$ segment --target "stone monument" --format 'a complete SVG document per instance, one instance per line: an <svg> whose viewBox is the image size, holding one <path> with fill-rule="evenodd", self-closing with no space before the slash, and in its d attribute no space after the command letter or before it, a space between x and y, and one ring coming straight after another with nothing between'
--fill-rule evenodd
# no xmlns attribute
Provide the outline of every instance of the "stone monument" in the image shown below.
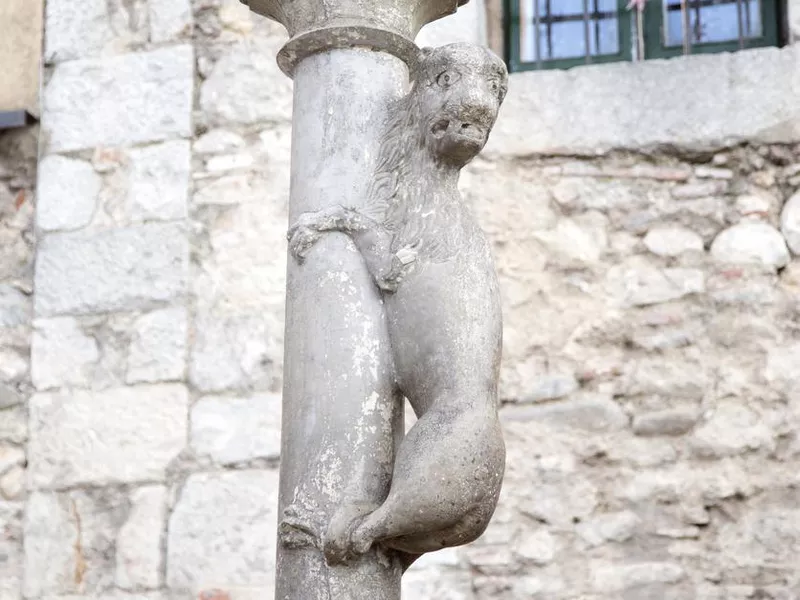
<svg viewBox="0 0 800 600"><path fill-rule="evenodd" d="M421 50L412 41L422 26L455 11L465 0L244 0L252 10L282 23L292 37L277 56L281 69L294 79L294 99L286 331L286 351L276 600L400 600L400 575L420 554L470 542L484 531L498 502L506 453L497 414L497 388L502 332L498 287L487 241L457 192L459 171L483 149L506 92L507 72L502 61L486 49L462 43ZM408 398L419 420L403 437L403 397Z"/></svg>

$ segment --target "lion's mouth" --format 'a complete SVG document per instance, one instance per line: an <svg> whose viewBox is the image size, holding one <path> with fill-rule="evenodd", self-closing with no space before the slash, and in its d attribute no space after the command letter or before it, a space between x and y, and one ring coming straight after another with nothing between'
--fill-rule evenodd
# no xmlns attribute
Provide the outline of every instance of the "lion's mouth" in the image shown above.
<svg viewBox="0 0 800 600"><path fill-rule="evenodd" d="M483 129L468 122L456 122L454 123L447 119L443 119L434 123L431 129L432 135L437 139L443 138L448 132L455 137L477 142L483 143L485 137Z"/></svg>

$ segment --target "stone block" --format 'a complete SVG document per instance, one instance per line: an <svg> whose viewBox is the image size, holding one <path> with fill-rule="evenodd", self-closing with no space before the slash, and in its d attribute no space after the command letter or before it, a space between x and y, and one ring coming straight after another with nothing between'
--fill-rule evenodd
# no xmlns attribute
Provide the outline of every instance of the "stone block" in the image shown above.
<svg viewBox="0 0 800 600"><path fill-rule="evenodd" d="M48 135L50 152L60 152L95 147L99 145L118 146L190 136L194 78L193 50L190 46L183 45L105 59L72 61L56 66L51 79L44 91L44 102L42 123Z"/></svg>
<svg viewBox="0 0 800 600"><path fill-rule="evenodd" d="M773 450L776 444L774 432L755 410L741 401L725 400L715 407L709 418L697 427L690 441L690 445L695 455L701 458L719 458L761 449Z"/></svg>
<svg viewBox="0 0 800 600"><path fill-rule="evenodd" d="M781 213L781 231L785 239L787 244L793 255L800 255L800 191L797 191L785 204Z"/></svg>
<svg viewBox="0 0 800 600"><path fill-rule="evenodd" d="M196 333L191 354L189 378L192 384L200 390L206 392L254 388L259 389L277 389L281 376L280 367L282 360L277 328L273 326L273 319L257 317L215 317L208 315L199 317L196 324Z"/></svg>
<svg viewBox="0 0 800 600"><path fill-rule="evenodd" d="M188 404L187 390L182 385L154 385L111 389L100 392L76 391L69 394L46 393L34 395L29 402L31 437L29 448L29 482L34 489L55 488L81 484L103 485L118 482L155 481L164 479L167 465L185 448Z"/></svg>
<svg viewBox="0 0 800 600"><path fill-rule="evenodd" d="M547 403L531 405L517 405L506 407L501 413L502 419L512 421L533 421L550 424L561 427L569 427L591 431L612 431L622 429L628 425L628 418L618 404L609 397L601 394L577 394L570 399Z"/></svg>
<svg viewBox="0 0 800 600"><path fill-rule="evenodd" d="M698 234L687 228L675 226L666 226L664 227L657 227L649 230L643 241L646 248L655 255L666 257L675 257L687 252L702 252L704 248L703 240Z"/></svg>
<svg viewBox="0 0 800 600"><path fill-rule="evenodd" d="M23 567L22 530L24 503L0 502L0 600L21 600L21 579Z"/></svg>
<svg viewBox="0 0 800 600"><path fill-rule="evenodd" d="M677 583L686 577L686 572L679 564L667 562L643 562L631 564L608 563L600 561L592 561L591 568L593 586L597 590L603 592L619 592L647 585L661 583Z"/></svg>
<svg viewBox="0 0 800 600"><path fill-rule="evenodd" d="M278 471L246 471L195 474L188 479L170 518L168 531L167 584L170 588L197 591L207 589L231 589L239 586L262 589L265 597L271 597L274 583L275 551L275 532L277 524Z"/></svg>
<svg viewBox="0 0 800 600"><path fill-rule="evenodd" d="M23 405L17 405L0 411L0 441L5 441L17 444L22 444L27 440L28 434L28 429L26 412Z"/></svg>
<svg viewBox="0 0 800 600"><path fill-rule="evenodd" d="M186 141L172 141L166 143L133 150L129 153L130 161L130 176L127 207L130 218L135 221L144 221L181 219L187 217L187 208L191 155L190 143Z"/></svg>
<svg viewBox="0 0 800 600"><path fill-rule="evenodd" d="M531 71L512 75L507 99L486 149L489 156L528 156L533 154L578 153L594 154L605 149L668 145L697 148L713 148L740 143L791 143L800 140L800 105L796 101L800 84L800 44L783 48L763 48L732 53L697 55L667 60L654 60L596 65L564 70ZM519 127L523 122L537 123L535 128ZM756 115L751 108L759 105ZM679 95L670 90L682 90Z"/></svg>
<svg viewBox="0 0 800 600"><path fill-rule="evenodd" d="M85 0L78 11L69 0L54 0L46 3L45 24L47 34L45 38L45 61L50 62L57 62L124 52L136 44L140 44L147 40L147 2L143 0Z"/></svg>
<svg viewBox="0 0 800 600"><path fill-rule="evenodd" d="M63 317L54 319L40 319L36 321L32 338L31 361L31 374L33 382L37 389L42 390L64 386L87 386L91 380L91 368L99 361L99 353L96 340L81 329L77 320L71 317Z"/></svg>
<svg viewBox="0 0 800 600"><path fill-rule="evenodd" d="M116 567L115 582L118 587L125 590L154 589L161 587L162 550L162 538L166 522L166 489L161 486L148 486L132 491L130 498L130 512L124 525L120 528L116 543Z"/></svg>
<svg viewBox="0 0 800 600"><path fill-rule="evenodd" d="M610 542L622 543L633 537L641 524L641 520L634 512L626 510L614 513L598 514L585 522L578 525L575 532L589 547L595 547Z"/></svg>
<svg viewBox="0 0 800 600"><path fill-rule="evenodd" d="M28 372L28 366L27 357L23 355L21 351L11 349L5 350L0 347L0 382L8 383L19 382L23 379Z"/></svg>
<svg viewBox="0 0 800 600"><path fill-rule="evenodd" d="M29 325L32 312L32 303L30 298L17 289L9 285L0 284L0 328L9 327L13 327L21 325ZM0 407L2 403L0 400Z"/></svg>
<svg viewBox="0 0 800 600"><path fill-rule="evenodd" d="M149 7L150 38L152 42L158 43L170 41L190 36L192 29L192 8L189 0L150 0Z"/></svg>
<svg viewBox="0 0 800 600"><path fill-rule="evenodd" d="M281 396L277 394L263 394L245 398L206 397L199 400L192 408L190 437L192 447L197 454L207 455L220 464L232 464L260 458L277 459L280 455L281 411Z"/></svg>
<svg viewBox="0 0 800 600"><path fill-rule="evenodd" d="M200 92L200 105L209 124L272 122L288 122L291 117L292 103L292 81L280 72L275 59L276 54L286 41L286 36L281 27L273 22L264 26L266 31L248 37L235 44L220 49L221 55L202 84Z"/></svg>
<svg viewBox="0 0 800 600"><path fill-rule="evenodd" d="M0 498L11 501L21 501L25 500L25 482L26 472L24 466L15 466L0 477Z"/></svg>
<svg viewBox="0 0 800 600"><path fill-rule="evenodd" d="M0 6L0 24L2 24L2 34L0 38L0 71L3 75L3 84L0 88L0 112L11 111L25 111L38 116L38 101L41 67L44 3L25 0L4 0Z"/></svg>
<svg viewBox="0 0 800 600"><path fill-rule="evenodd" d="M786 265L791 259L786 243L783 237L774 227L768 224L759 222L742 222L723 231L716 237L711 246L710 253L716 260L726 263L753 264L762 264L777 269Z"/></svg>
<svg viewBox="0 0 800 600"><path fill-rule="evenodd" d="M76 553L76 540L79 535L76 518L77 508L67 496L60 496L50 493L33 493L28 500L25 518L25 571L24 592L26 597L34 598L48 593L53 594L77 592L76 577L81 571L76 563L83 555Z"/></svg>
<svg viewBox="0 0 800 600"><path fill-rule="evenodd" d="M100 178L89 163L56 155L49 155L39 163L37 197L37 226L44 231L67 230L79 229L89 224L93 217L102 183Z"/></svg>
<svg viewBox="0 0 800 600"><path fill-rule="evenodd" d="M641 436L676 436L685 434L692 429L699 417L698 411L691 409L669 409L635 416L632 423L634 434Z"/></svg>
<svg viewBox="0 0 800 600"><path fill-rule="evenodd" d="M644 306L663 303L682 298L689 295L703 293L706 289L704 272L698 269L676 268L659 269L645 265L626 267L622 265L616 265L608 271L606 281L607 289L615 302L623 306Z"/></svg>
<svg viewBox="0 0 800 600"><path fill-rule="evenodd" d="M168 381L183 379L186 368L188 325L188 317L186 307L174 307L150 312L137 319L135 323L129 352L126 379L127 383Z"/></svg>
<svg viewBox="0 0 800 600"><path fill-rule="evenodd" d="M36 292L35 307L37 314L44 316L72 313L86 313L143 308L154 303L172 300L183 293L186 288L189 250L185 230L178 224L146 224L136 227L92 233L73 233L53 234L45 238L39 246L35 278Z"/></svg>

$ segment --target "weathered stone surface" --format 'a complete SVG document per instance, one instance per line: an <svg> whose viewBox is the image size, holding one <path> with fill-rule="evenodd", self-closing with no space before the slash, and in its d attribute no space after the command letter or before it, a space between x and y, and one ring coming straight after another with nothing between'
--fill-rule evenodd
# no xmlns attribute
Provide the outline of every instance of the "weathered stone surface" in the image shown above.
<svg viewBox="0 0 800 600"><path fill-rule="evenodd" d="M266 31L250 36L244 40L225 49L203 83L200 92L200 104L210 124L232 123L250 123L274 121L287 121L291 118L292 100L292 82L279 71L274 56L287 39L279 25L270 22L265 25Z"/></svg>
<svg viewBox="0 0 800 600"><path fill-rule="evenodd" d="M162 540L166 523L166 489L161 486L147 486L133 491L130 497L131 508L125 523L120 529L116 543L116 566L115 583L119 588L128 590L143 589L155 589L161 587L162 555Z"/></svg>
<svg viewBox="0 0 800 600"><path fill-rule="evenodd" d="M488 155L527 156L539 153L595 153L599 150L613 148L638 148L661 144L688 147L713 147L728 146L739 141L792 143L798 136L796 124L800 109L794 101L799 75L796 68L800 48L796 45L782 49L768 48L738 53L690 56L678 61L655 61L623 62L561 70L521 73L513 76L507 101L487 146ZM678 99L662 92L665 80L685 91ZM752 90L759 90L761 109L756 116L752 110ZM518 125L534 117L538 126L532 131ZM716 100L723 97L727 100L723 109ZM634 104L629 99L635 94L638 99Z"/></svg>
<svg viewBox="0 0 800 600"><path fill-rule="evenodd" d="M3 475L15 467L24 464L25 460L25 453L21 448L13 446L0 445L0 475Z"/></svg>
<svg viewBox="0 0 800 600"><path fill-rule="evenodd" d="M574 396L570 399L542 404L509 406L501 414L502 419L516 421L534 421L566 427L572 427L592 431L618 430L628 425L628 418L619 406L610 397L600 394L583 394Z"/></svg>
<svg viewBox="0 0 800 600"><path fill-rule="evenodd" d="M77 508L69 498L50 493L34 493L29 497L25 517L25 570L24 593L26 597L38 597L46 593L56 594L68 592L77 592L76 574L80 572L76 563L83 556L75 552L76 539L79 535L76 522Z"/></svg>
<svg viewBox="0 0 800 600"><path fill-rule="evenodd" d="M0 383L0 411L21 404L23 401L23 397L12 387L2 383Z"/></svg>
<svg viewBox="0 0 800 600"><path fill-rule="evenodd" d="M17 405L0 411L0 441L8 441L16 444L20 444L26 441L28 436L27 416L24 406Z"/></svg>
<svg viewBox="0 0 800 600"><path fill-rule="evenodd" d="M172 300L186 290L189 250L185 232L180 225L145 224L138 227L93 233L52 234L40 243L36 271L36 292L35 307L37 314L45 316L69 313L87 313L101 311L135 309L157 302Z"/></svg>
<svg viewBox="0 0 800 600"><path fill-rule="evenodd" d="M606 285L608 290L616 303L626 306L644 306L676 300L692 294L699 294L705 291L705 275L700 269L676 268L657 269L649 266L626 267L622 265L616 265L607 272Z"/></svg>
<svg viewBox="0 0 800 600"><path fill-rule="evenodd" d="M719 234L711 245L711 255L718 261L728 263L761 264L777 268L785 266L791 259L783 237L774 227L765 223L753 222L743 222L728 229Z"/></svg>
<svg viewBox="0 0 800 600"><path fill-rule="evenodd" d="M551 257L569 263L592 263L597 262L608 245L607 226L607 219L599 213L591 212L574 219L566 218L560 219L553 230L534 233L536 239L542 242Z"/></svg>
<svg viewBox="0 0 800 600"><path fill-rule="evenodd" d="M244 139L239 135L233 132L223 129L214 129L203 135L194 142L193 149L194 153L200 155L220 153L238 149L245 145Z"/></svg>
<svg viewBox="0 0 800 600"><path fill-rule="evenodd" d="M702 252L704 248L703 240L698 234L686 228L680 227L659 227L650 230L642 241L649 251L659 256L671 257L678 256L686 252Z"/></svg>
<svg viewBox="0 0 800 600"><path fill-rule="evenodd" d="M173 141L130 151L130 176L127 207L130 218L137 221L181 219L187 217L187 205L191 156L190 143L186 141Z"/></svg>
<svg viewBox="0 0 800 600"><path fill-rule="evenodd" d="M281 338L277 338L277 326L267 314L266 318L248 317L225 317L201 316L196 324L196 336L192 350L189 377L191 382L200 390L206 392L253 388L276 390L280 379L281 358L276 350Z"/></svg>
<svg viewBox="0 0 800 600"><path fill-rule="evenodd" d="M192 8L189 0L149 0L149 9L150 40L157 43L188 37L192 30Z"/></svg>
<svg viewBox="0 0 800 600"><path fill-rule="evenodd" d="M81 6L81 10L76 10L70 2L63 0L57 0L46 3L46 13L45 60L49 62L57 62L126 51L133 45L140 44L147 40L147 2L143 0L135 0L128 2L121 0L86 0Z"/></svg>
<svg viewBox="0 0 800 600"><path fill-rule="evenodd" d="M795 255L800 255L800 191L792 196L785 204L781 213L781 231L791 252Z"/></svg>
<svg viewBox="0 0 800 600"><path fill-rule="evenodd" d="M28 372L28 362L21 352L10 350L4 350L0 347L0 382L4 382L8 383L21 381Z"/></svg>
<svg viewBox="0 0 800 600"><path fill-rule="evenodd" d="M17 289L9 285L0 284L0 328L5 327L12 327L22 325L29 325L32 312L32 303L30 298ZM2 401L0 401L0 408L2 405Z"/></svg>
<svg viewBox="0 0 800 600"><path fill-rule="evenodd" d="M10 501L21 501L25 499L25 482L26 472L24 467L20 466L13 467L0 477L0 498Z"/></svg>
<svg viewBox="0 0 800 600"><path fill-rule="evenodd" d="M110 483L163 480L167 466L186 445L187 410L188 398L186 389L180 385L154 385L112 389L101 392L74 392L70 394L39 394L32 397L30 403L31 440L29 446L29 468L31 485L36 489L61 487L85 483L104 486Z"/></svg>
<svg viewBox="0 0 800 600"><path fill-rule="evenodd" d="M190 46L176 46L147 52L137 53L102 60L81 60L58 64L44 92L43 126L49 134L49 151L54 152L83 149L101 145L125 145L191 135L191 116L193 81L193 52Z"/></svg>
<svg viewBox="0 0 800 600"><path fill-rule="evenodd" d="M212 589L251 588L252 593L259 589L263 597L271 597L273 587L278 479L277 471L245 471L197 474L188 479L170 518L168 531L167 584L172 588L193 590Z"/></svg>
<svg viewBox="0 0 800 600"><path fill-rule="evenodd" d="M232 464L260 458L278 458L280 454L281 408L281 396L276 394L262 394L246 398L207 397L199 400L192 408L190 437L192 447L197 453L210 456L214 461L223 464Z"/></svg>
<svg viewBox="0 0 800 600"><path fill-rule="evenodd" d="M633 430L636 435L645 436L657 436L661 435L674 436L682 435L688 432L694 425L697 421L699 417L698 411L690 409L669 409L660 411L635 416L632 423Z"/></svg>
<svg viewBox="0 0 800 600"><path fill-rule="evenodd" d="M641 519L631 511L622 511L616 513L600 514L577 526L576 531L583 541L591 547L599 546L610 541L620 543L629 540L635 533L637 529L641 524Z"/></svg>
<svg viewBox="0 0 800 600"><path fill-rule="evenodd" d="M39 183L37 191L37 226L46 231L79 229L90 223L95 210L102 183L100 178L89 163L56 155L51 155L44 158L39 165Z"/></svg>
<svg viewBox="0 0 800 600"><path fill-rule="evenodd" d="M186 307L176 307L154 311L141 316L135 323L129 351L126 380L128 383L179 380L185 376L187 353L188 319Z"/></svg>
<svg viewBox="0 0 800 600"><path fill-rule="evenodd" d="M21 598L22 585L21 578L23 565L22 542L22 524L24 507L23 503L0 502L0 600L17 600Z"/></svg>
<svg viewBox="0 0 800 600"><path fill-rule="evenodd" d="M726 400L716 406L709 419L695 430L691 440L691 445L694 453L702 458L724 457L764 448L770 450L775 447L774 433L755 410L740 402Z"/></svg>
<svg viewBox="0 0 800 600"><path fill-rule="evenodd" d="M77 320L71 317L63 317L54 319L40 319L35 322L35 328L32 339L31 364L31 374L34 385L40 390L70 385L86 387L91 380L91 369L99 361L99 353L96 340L81 329Z"/></svg>
<svg viewBox="0 0 800 600"><path fill-rule="evenodd" d="M603 563L598 561L591 564L592 580L595 589L602 592L619 592L651 584L664 583L675 583L682 580L686 575L685 571L679 564L666 562L657 562L633 564L619 564Z"/></svg>

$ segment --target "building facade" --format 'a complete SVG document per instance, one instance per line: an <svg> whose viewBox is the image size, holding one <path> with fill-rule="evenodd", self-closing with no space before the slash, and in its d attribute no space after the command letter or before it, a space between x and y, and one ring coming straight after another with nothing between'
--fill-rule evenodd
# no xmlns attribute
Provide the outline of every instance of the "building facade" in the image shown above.
<svg viewBox="0 0 800 600"><path fill-rule="evenodd" d="M460 187L492 242L502 288L506 324L501 389L509 462L501 504L487 534L471 545L426 556L407 573L403 596L409 600L713 600L800 599L800 303L800 42L800 2L696 2L695 13L681 12L679 2L651 0L641 17L617 2L473 2L455 16L423 29L421 46L460 40L490 44L513 66L507 101L486 151L464 171ZM23 107L41 122L0 132L0 600L48 599L166 600L196 598L244 600L272 598L276 513L292 87L274 63L286 33L232 0L84 0L48 0L45 9L40 105ZM686 25L693 37L661 35Z"/></svg>

